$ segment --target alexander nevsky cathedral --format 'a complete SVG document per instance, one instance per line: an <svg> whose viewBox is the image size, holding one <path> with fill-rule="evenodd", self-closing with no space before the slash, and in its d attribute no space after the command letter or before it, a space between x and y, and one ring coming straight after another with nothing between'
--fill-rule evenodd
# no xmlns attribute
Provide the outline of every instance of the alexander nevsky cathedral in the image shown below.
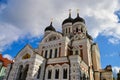
<svg viewBox="0 0 120 80"><path fill-rule="evenodd" d="M85 20L79 16L79 14L77 11L77 17L73 19L71 16L71 12L69 12L69 17L62 22L62 32L58 32L54 27L53 28L52 21L49 26L45 28L44 32L44 36L42 40L39 44L38 48L35 49L30 46L29 44L25 46L22 50L19 51L14 60L14 63L10 64L7 69L6 71L6 75L4 79L5 80L113 80L112 69L111 65L107 65L106 68L102 69L101 70L100 58L100 54L99 49L97 43L94 43L93 39L92 38L88 33L86 27Z"/></svg>

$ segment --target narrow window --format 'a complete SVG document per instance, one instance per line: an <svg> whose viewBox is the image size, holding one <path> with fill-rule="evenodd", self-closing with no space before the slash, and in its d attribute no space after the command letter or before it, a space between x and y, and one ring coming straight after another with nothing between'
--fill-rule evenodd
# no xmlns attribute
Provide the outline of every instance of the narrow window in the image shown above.
<svg viewBox="0 0 120 80"><path fill-rule="evenodd" d="M70 32L70 27L69 29L69 34Z"/></svg>
<svg viewBox="0 0 120 80"><path fill-rule="evenodd" d="M76 32L78 32L78 28L76 28Z"/></svg>
<svg viewBox="0 0 120 80"><path fill-rule="evenodd" d="M78 55L79 54L77 49L75 52L75 55Z"/></svg>
<svg viewBox="0 0 120 80"><path fill-rule="evenodd" d="M67 79L67 69L63 69L63 79Z"/></svg>
<svg viewBox="0 0 120 80"><path fill-rule="evenodd" d="M83 61L83 51L84 50L80 49L80 56Z"/></svg>
<svg viewBox="0 0 120 80"><path fill-rule="evenodd" d="M52 58L52 49L50 49L50 57L48 58Z"/></svg>
<svg viewBox="0 0 120 80"><path fill-rule="evenodd" d="M40 78L41 66L39 66L37 78L38 80Z"/></svg>
<svg viewBox="0 0 120 80"><path fill-rule="evenodd" d="M45 58L47 58L47 49L45 52Z"/></svg>
<svg viewBox="0 0 120 80"><path fill-rule="evenodd" d="M22 79L19 80L26 80L27 74L29 69L29 65L28 64L25 66L25 70L24 68Z"/></svg>
<svg viewBox="0 0 120 80"><path fill-rule="evenodd" d="M52 71L53 70L48 70L48 79L51 79Z"/></svg>
<svg viewBox="0 0 120 80"><path fill-rule="evenodd" d="M57 56L57 47L55 50L55 59Z"/></svg>
<svg viewBox="0 0 120 80"><path fill-rule="evenodd" d="M55 79L59 79L59 69L56 69L55 72Z"/></svg>
<svg viewBox="0 0 120 80"><path fill-rule="evenodd" d="M61 54L61 47L59 47L59 57Z"/></svg>
<svg viewBox="0 0 120 80"><path fill-rule="evenodd" d="M67 32L67 27L66 29L66 34Z"/></svg>
<svg viewBox="0 0 120 80"><path fill-rule="evenodd" d="M20 80L21 79L23 66L21 65L20 64L19 69L17 75L17 80Z"/></svg>

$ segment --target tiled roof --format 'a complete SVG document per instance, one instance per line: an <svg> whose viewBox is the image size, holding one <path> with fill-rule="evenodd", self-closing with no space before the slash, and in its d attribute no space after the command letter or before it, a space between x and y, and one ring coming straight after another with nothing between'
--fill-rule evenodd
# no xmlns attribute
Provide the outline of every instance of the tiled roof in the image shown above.
<svg viewBox="0 0 120 80"><path fill-rule="evenodd" d="M0 61L3 62L3 66L6 67L7 67L8 63L9 64L14 62L6 58L4 58L3 59L2 54L0 54Z"/></svg>

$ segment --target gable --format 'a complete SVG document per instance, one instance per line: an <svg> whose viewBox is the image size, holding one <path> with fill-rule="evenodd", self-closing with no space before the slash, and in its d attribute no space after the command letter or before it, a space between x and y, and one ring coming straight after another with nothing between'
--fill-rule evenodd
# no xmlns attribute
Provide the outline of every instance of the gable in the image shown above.
<svg viewBox="0 0 120 80"><path fill-rule="evenodd" d="M42 41L43 43L55 40L62 38L62 35L60 33L56 32L52 32L46 36Z"/></svg>
<svg viewBox="0 0 120 80"><path fill-rule="evenodd" d="M15 61L23 60L30 59L31 58L33 54L33 50L30 45L26 45L18 54L15 58Z"/></svg>

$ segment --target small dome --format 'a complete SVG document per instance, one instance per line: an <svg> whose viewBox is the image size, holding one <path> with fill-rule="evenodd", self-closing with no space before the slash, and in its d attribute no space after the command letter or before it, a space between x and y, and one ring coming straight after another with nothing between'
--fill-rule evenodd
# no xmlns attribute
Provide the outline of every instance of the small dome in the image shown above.
<svg viewBox="0 0 120 80"><path fill-rule="evenodd" d="M64 25L66 23L72 23L73 22L73 18L71 18L71 9L69 12L69 17L63 21L62 25Z"/></svg>
<svg viewBox="0 0 120 80"><path fill-rule="evenodd" d="M85 20L83 18L79 17L79 13L78 13L76 18L74 19L72 23L75 24L73 23L79 22L83 22L85 25Z"/></svg>
<svg viewBox="0 0 120 80"><path fill-rule="evenodd" d="M56 31L54 27L52 25L52 21L51 24L47 27L46 27L44 31Z"/></svg>

